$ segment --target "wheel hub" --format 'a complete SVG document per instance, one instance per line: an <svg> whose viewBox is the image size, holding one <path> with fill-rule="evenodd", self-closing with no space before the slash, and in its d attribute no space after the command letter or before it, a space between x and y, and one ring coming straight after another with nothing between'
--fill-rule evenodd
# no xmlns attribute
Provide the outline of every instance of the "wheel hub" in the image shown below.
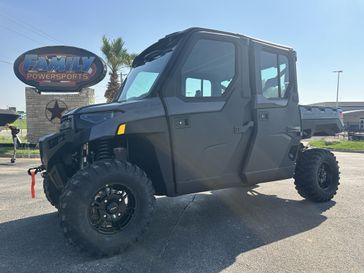
<svg viewBox="0 0 364 273"><path fill-rule="evenodd" d="M118 204L115 202L112 203L107 206L107 212L111 214L113 214L117 212L118 210Z"/></svg>
<svg viewBox="0 0 364 273"><path fill-rule="evenodd" d="M122 229L130 220L134 212L135 206L135 200L132 194L125 186L117 184L112 185L107 185L98 191L90 204L89 209L89 219L93 227L98 231L102 233L114 233Z"/></svg>

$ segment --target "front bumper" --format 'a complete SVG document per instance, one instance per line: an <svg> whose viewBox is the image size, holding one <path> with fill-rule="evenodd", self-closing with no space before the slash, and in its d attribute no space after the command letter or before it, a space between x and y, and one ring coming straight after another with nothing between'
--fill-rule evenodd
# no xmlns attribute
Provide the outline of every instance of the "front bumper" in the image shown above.
<svg viewBox="0 0 364 273"><path fill-rule="evenodd" d="M39 141L39 146L42 165L44 165L47 170L49 165L53 163L63 159L67 156L65 155L72 153L82 146L84 143L88 142L90 131L89 129L80 132L76 132L72 130L69 130L58 133L55 133L41 137Z"/></svg>

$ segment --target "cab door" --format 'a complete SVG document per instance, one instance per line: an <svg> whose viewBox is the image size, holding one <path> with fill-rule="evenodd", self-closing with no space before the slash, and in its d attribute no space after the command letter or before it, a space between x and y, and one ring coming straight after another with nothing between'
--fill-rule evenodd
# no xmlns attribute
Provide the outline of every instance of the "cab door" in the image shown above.
<svg viewBox="0 0 364 273"><path fill-rule="evenodd" d="M163 98L166 108L170 131L172 146L176 186L178 194L221 188L241 184L240 170L242 162L246 153L248 142L253 127L250 103L251 98L248 75L248 42L242 38L203 31L203 33L198 32L192 35L183 49L178 63L166 91L171 93Z"/></svg>
<svg viewBox="0 0 364 273"><path fill-rule="evenodd" d="M295 161L301 138L301 120L298 102L297 83L295 65L296 59L295 52L290 49L273 46L258 42L252 42L251 47L251 73L254 79L253 84L254 99L255 101L254 118L256 125L254 138L247 163L244 167L243 174L246 178L249 184L288 178L292 177L295 167Z"/></svg>

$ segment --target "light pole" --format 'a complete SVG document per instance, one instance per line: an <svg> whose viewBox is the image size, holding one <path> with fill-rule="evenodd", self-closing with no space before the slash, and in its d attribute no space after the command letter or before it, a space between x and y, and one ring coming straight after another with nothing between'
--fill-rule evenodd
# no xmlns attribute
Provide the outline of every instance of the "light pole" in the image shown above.
<svg viewBox="0 0 364 273"><path fill-rule="evenodd" d="M337 73L337 87L336 102L336 109L338 109L338 103L339 93L339 89L340 73L344 72L341 70L336 70L334 71L333 72L333 73Z"/></svg>

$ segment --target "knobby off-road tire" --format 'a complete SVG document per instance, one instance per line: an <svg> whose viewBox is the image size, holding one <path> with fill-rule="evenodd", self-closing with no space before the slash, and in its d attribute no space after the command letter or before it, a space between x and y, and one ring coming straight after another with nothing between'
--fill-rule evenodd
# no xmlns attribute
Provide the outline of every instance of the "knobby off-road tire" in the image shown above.
<svg viewBox="0 0 364 273"><path fill-rule="evenodd" d="M43 189L46 197L50 204L56 208L59 209L59 200L61 193L55 186L51 181L48 176L45 176L43 182Z"/></svg>
<svg viewBox="0 0 364 273"><path fill-rule="evenodd" d="M76 246L81 250L88 251L91 255L100 256L109 256L114 255L124 250L139 238L145 230L150 220L155 204L154 190L151 182L143 171L138 167L127 162L122 162L114 160L101 160L77 172L70 180L67 184L60 198L60 210L61 224L65 236L70 244Z"/></svg>
<svg viewBox="0 0 364 273"><path fill-rule="evenodd" d="M296 188L299 194L306 199L316 202L325 202L331 200L337 192L339 184L339 167L334 154L327 150L321 149L311 149L303 152L298 159L294 176Z"/></svg>

